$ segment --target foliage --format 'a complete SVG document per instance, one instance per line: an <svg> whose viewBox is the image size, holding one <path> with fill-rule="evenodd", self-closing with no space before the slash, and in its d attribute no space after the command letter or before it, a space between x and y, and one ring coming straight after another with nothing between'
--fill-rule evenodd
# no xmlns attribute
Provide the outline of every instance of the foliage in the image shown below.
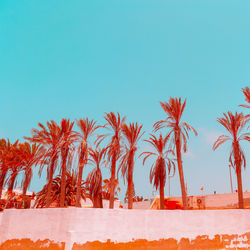
<svg viewBox="0 0 250 250"><path fill-rule="evenodd" d="M68 172L66 174L66 184L65 201L64 205L65 207L70 206L74 206L75 204L76 199L77 181L77 176L73 171L72 173ZM52 181L51 192L50 204L48 205L51 205L51 203L55 203L58 208L60 203L61 190L61 186L62 180L61 175L57 175ZM35 203L35 207L40 208L42 208L46 206L47 196L46 198L48 191L48 184L46 184L43 188L37 195L36 201ZM85 200L88 195L86 187L86 182L82 182L81 187L81 198Z"/></svg>
<svg viewBox="0 0 250 250"><path fill-rule="evenodd" d="M250 104L250 91L249 87L246 87L242 89L242 91L245 96L245 101L249 104ZM250 105L245 104L246 105L239 105L242 107L250 108Z"/></svg>

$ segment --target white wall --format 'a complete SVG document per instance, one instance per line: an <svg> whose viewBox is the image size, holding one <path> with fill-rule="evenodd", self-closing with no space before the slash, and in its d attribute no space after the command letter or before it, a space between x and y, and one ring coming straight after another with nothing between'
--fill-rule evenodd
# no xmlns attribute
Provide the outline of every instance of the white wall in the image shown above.
<svg viewBox="0 0 250 250"><path fill-rule="evenodd" d="M58 242L66 242L67 249L71 249L71 247L74 242L83 244L87 241L105 241L109 239L116 242L127 242L133 239L140 239L155 240L173 238L178 240L183 237L194 238L199 235L207 235L212 237L217 234L243 234L250 231L250 210L207 210L185 211L178 210L172 211L167 210L163 211L155 210L134 210L116 209L112 210L106 209L80 208L51 208L47 209L35 209L19 210L13 209L5 210L2 216L2 221L0 227L0 243L10 239L18 239L29 238L34 241L48 239Z"/></svg>

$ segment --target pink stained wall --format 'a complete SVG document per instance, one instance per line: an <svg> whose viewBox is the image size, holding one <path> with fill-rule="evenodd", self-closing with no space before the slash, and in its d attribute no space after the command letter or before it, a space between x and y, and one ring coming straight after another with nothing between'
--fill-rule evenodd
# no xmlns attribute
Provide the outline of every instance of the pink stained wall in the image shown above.
<svg viewBox="0 0 250 250"><path fill-rule="evenodd" d="M114 242L128 242L138 239L145 239L149 241L156 240L173 238L179 241L182 237L193 239L200 235L208 235L210 238L217 234L226 234L230 235L234 234L241 235L250 231L250 210L207 210L185 211L178 210L172 211L167 210L163 211L151 210L133 210L117 209L111 210L107 209L79 208L49 208L51 209L6 210L1 214L0 237L0 243L4 242L11 239L23 239L27 238L33 241L48 239L55 242L66 242L66 250L71 249L74 243L83 244L88 241L92 242L97 240L101 242L105 242L109 239Z"/></svg>

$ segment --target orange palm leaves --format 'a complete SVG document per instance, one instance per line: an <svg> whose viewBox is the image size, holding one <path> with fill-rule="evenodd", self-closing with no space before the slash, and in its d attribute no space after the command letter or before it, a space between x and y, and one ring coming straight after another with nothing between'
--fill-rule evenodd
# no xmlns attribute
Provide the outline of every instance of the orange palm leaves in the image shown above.
<svg viewBox="0 0 250 250"><path fill-rule="evenodd" d="M106 113L105 117L104 117L107 122L103 127L112 132L109 134L100 135L97 140L98 142L97 146L98 145L106 138L110 136L111 138L106 148L107 151L108 161L111 162L111 182L110 197L110 201L109 208L113 208L114 206L115 185L116 175L116 163L119 158L120 158L121 154L121 139L122 127L126 119L125 117L121 118L119 113L117 113L117 116L112 112L108 113Z"/></svg>
<svg viewBox="0 0 250 250"><path fill-rule="evenodd" d="M144 152L140 155L146 154L143 160L143 166L149 157L153 156L157 157L154 163L152 164L150 174L150 183L152 183L152 181L156 189L158 189L161 179L163 182L163 186L165 186L166 178L166 166L168 170L168 175L173 167L174 174L175 172L175 165L174 161L170 158L169 159L169 155L174 155L174 152L171 150L166 150L166 144L168 140L168 136L164 138L161 133L158 138L155 136L151 134L151 136L148 140L144 140L147 142L151 144L157 153L153 152Z"/></svg>
<svg viewBox="0 0 250 250"><path fill-rule="evenodd" d="M174 155L173 151L171 150L165 150L167 141L168 141L168 137L163 138L162 134L160 134L158 139L155 135L151 135L150 139L145 141L151 144L157 153L153 152L144 152L140 155L145 155L143 162L143 166L144 165L146 160L150 157L153 156L157 157L153 164L152 165L150 173L150 183L152 183L152 181L154 186L155 186L156 190L160 189L160 209L164 209L164 189L166 181L166 165L168 169L168 175L173 167L174 173L175 171L175 162L167 156L171 154Z"/></svg>
<svg viewBox="0 0 250 250"><path fill-rule="evenodd" d="M1 139L0 142L0 199L1 197L3 188L5 184L5 181L9 182L9 177L7 180L7 174L13 164L12 163L14 159L15 155L14 153L13 155L13 149L17 147L18 143L18 141L14 142L16 143L11 144L9 140ZM11 173L14 171L10 171ZM14 173L16 172L15 170Z"/></svg>
<svg viewBox="0 0 250 250"><path fill-rule="evenodd" d="M230 136L226 135L222 135L218 137L213 146L213 150L215 150L222 144L227 141L232 141L232 147L229 156L229 161L233 167L237 168L236 169L238 188L238 192L239 208L244 208L243 199L242 183L241 174L241 170L242 164L245 169L246 163L245 156L242 149L240 145L240 141L245 140L249 142L250 140L250 133L242 133L245 127L249 121L249 117L243 115L243 113L237 113L233 114L229 111L226 115L224 112L223 117L216 120L229 132Z"/></svg>
<svg viewBox="0 0 250 250"><path fill-rule="evenodd" d="M242 89L242 91L245 96L245 101L249 104L250 104L250 91L249 87L246 87ZM250 108L250 105L240 105L242 107Z"/></svg>
<svg viewBox="0 0 250 250"><path fill-rule="evenodd" d="M60 132L60 128L56 122L52 120L53 121L47 122L46 123L47 127L40 123L38 123L38 125L39 129L32 129L31 131L32 137L23 137L33 143L37 143L41 145L45 148L46 151L44 155L44 160L40 166L39 174L41 175L44 165L48 165L47 174L47 179L48 181L52 181L53 175L56 169L60 151L59 147L60 143L61 136Z"/></svg>
<svg viewBox="0 0 250 250"><path fill-rule="evenodd" d="M240 165L246 166L246 160L243 152L239 144L239 142L243 140L250 141L250 133L242 133L242 132L249 121L249 118L248 118L242 114L244 113L238 113L232 114L232 112L227 112L229 113L223 113L224 117L220 118L216 120L229 132L230 136L226 135L222 135L218 137L213 146L213 150L215 150L222 144L227 141L232 141L232 147L229 158L229 162L230 162L232 166L236 167L236 161L239 160ZM239 146L239 150L238 155L235 155L234 148L237 144Z"/></svg>
<svg viewBox="0 0 250 250"><path fill-rule="evenodd" d="M140 127L137 123L131 123L128 125L124 124L122 127L122 132L126 140L126 144L124 147L124 151L122 156L121 161L120 167L123 178L127 180L128 186L128 209L132 209L133 199L133 174L135 157L135 153L137 149L137 144L140 139L144 133L145 132L141 132L142 128L142 124Z"/></svg>
<svg viewBox="0 0 250 250"><path fill-rule="evenodd" d="M65 206L65 202L66 182L66 176L67 170L69 171L71 167L71 164L73 156L74 148L74 144L77 140L77 134L73 129L74 122L70 122L70 120L68 119L63 119L61 120L60 129L60 135L61 137L59 146L61 155L61 159L62 163L61 168L61 182L62 180L61 187L60 207L64 207Z"/></svg>
<svg viewBox="0 0 250 250"><path fill-rule="evenodd" d="M89 174L87 178L87 182L89 187L90 198L91 197L94 204L94 207L102 207L102 174L100 168L101 164L102 166L104 155L105 157L105 149L106 148L102 149L99 148L94 150L92 149L89 150L90 159L89 160L95 167Z"/></svg>
<svg viewBox="0 0 250 250"><path fill-rule="evenodd" d="M23 194L26 195L26 192L28 188L33 174L32 167L37 165L37 164L41 163L43 156L45 152L44 148L42 146L35 144L30 145L28 142L24 142L23 144L19 144L19 153L21 164L23 165L24 175L24 179L22 183L23 189Z"/></svg>
<svg viewBox="0 0 250 250"><path fill-rule="evenodd" d="M185 122L181 122L181 120L186 104L186 99L182 104L181 98L174 98L170 97L169 102L160 102L160 104L163 109L166 113L168 117L164 120L159 121L154 124L154 128L156 132L157 131L162 128L165 127L170 129L169 133L168 134L170 141L171 145L175 147L175 137L179 137L180 143L183 144L183 151L186 152L187 150L187 141L189 138L189 131L193 131L196 136L198 135L196 130L190 125Z"/></svg>
<svg viewBox="0 0 250 250"><path fill-rule="evenodd" d="M187 209L187 196L186 191L183 171L182 160L181 149L185 152L187 151L187 141L189 138L189 131L193 131L196 136L197 134L196 130L190 125L185 122L181 122L182 115L186 105L186 99L182 104L181 98L174 98L170 97L169 102L160 102L161 107L163 108L167 115L167 119L159 121L154 124L155 131L156 131L166 126L170 130L167 135L170 141L170 146L176 149L176 152L178 167L179 174L182 193L182 197L184 209Z"/></svg>
<svg viewBox="0 0 250 250"><path fill-rule="evenodd" d="M78 148L79 165L78 168L78 178L76 202L76 206L80 207L80 194L82 179L82 174L84 165L87 163L88 157L88 140L91 135L101 126L96 126L96 121L87 119L78 119L77 124L78 128L79 126L80 132L78 135L80 140L80 144Z"/></svg>
<svg viewBox="0 0 250 250"><path fill-rule="evenodd" d="M39 129L32 129L31 133L33 137L23 137L33 143L37 143L41 145L45 148L46 151L42 162L40 165L39 175L41 175L44 166L47 165L47 175L48 185L47 192L48 190L47 197L47 201L46 206L49 207L51 194L51 188L53 177L54 174L56 170L59 157L60 149L61 131L59 126L56 122L52 120L52 121L46 123L47 126L42 125L44 124L38 123L38 125Z"/></svg>

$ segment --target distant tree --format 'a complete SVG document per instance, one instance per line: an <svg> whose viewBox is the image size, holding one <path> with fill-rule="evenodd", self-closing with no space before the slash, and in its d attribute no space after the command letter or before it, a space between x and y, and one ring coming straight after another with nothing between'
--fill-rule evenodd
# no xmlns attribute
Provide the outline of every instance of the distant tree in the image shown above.
<svg viewBox="0 0 250 250"><path fill-rule="evenodd" d="M51 196L52 198L51 188L54 174L56 170L60 153L60 147L59 149L60 144L61 136L60 126L54 121L53 120L49 122L46 122L46 126L42 125L44 124L38 123L38 125L39 129L32 129L31 133L33 137L24 137L24 138L33 143L37 143L45 148L45 152L43 160L40 165L39 175L41 176L42 171L45 165L46 167L47 164L47 183L48 185L46 189L47 193L46 198L47 199L46 204L46 208L47 206L48 208L51 203Z"/></svg>
<svg viewBox="0 0 250 250"><path fill-rule="evenodd" d="M103 149L98 148L94 150L93 149L89 149L89 156L90 156L89 160L95 167L89 174L87 178L87 182L90 196L92 200L94 208L103 208L102 197L102 175L100 167L103 162L103 159L105 155L105 150L107 149L103 148Z"/></svg>
<svg viewBox="0 0 250 250"><path fill-rule="evenodd" d="M100 135L97 140L98 142L97 146L106 138L111 136L111 138L109 142L107 147L107 151L108 161L111 162L111 176L110 197L110 201L109 208L114 208L115 185L116 179L116 164L119 159L121 155L121 139L122 127L126 119L125 117L121 118L119 113L117 113L117 116L112 112L108 113L106 113L105 117L104 117L107 122L104 126L104 128L108 129L112 133Z"/></svg>
<svg viewBox="0 0 250 250"><path fill-rule="evenodd" d="M10 153L11 155L11 149L12 147L16 147L18 143L18 141L17 141L12 144L11 144L9 140L1 139L0 142L0 199L2 195L2 191L4 187L7 176L9 169L8 163L9 155Z"/></svg>
<svg viewBox="0 0 250 250"><path fill-rule="evenodd" d="M23 165L21 161L20 149L18 144L12 144L12 145L8 153L7 152L6 160L9 172L9 177L7 178L8 192L11 193L12 193L14 188L15 188L16 180L18 175L23 169Z"/></svg>
<svg viewBox="0 0 250 250"><path fill-rule="evenodd" d="M33 173L32 167L35 166L40 163L44 155L45 151L43 147L39 145L35 144L30 145L28 142L24 142L19 144L19 154L22 167L23 165L24 175L24 179L22 182L23 191L23 195L24 205L27 199L26 194L27 190L30 184Z"/></svg>
<svg viewBox="0 0 250 250"><path fill-rule="evenodd" d="M70 120L68 119L63 119L61 120L60 129L60 136L61 134L60 147L61 159L62 163L60 171L61 171L61 192L60 203L60 207L64 207L65 202L66 182L66 177L67 169L69 170L70 168L74 150L74 143L76 142L77 138L77 134L73 129L74 122L70 122Z"/></svg>
<svg viewBox="0 0 250 250"><path fill-rule="evenodd" d="M249 104L250 104L250 91L249 87L246 87L242 89L242 91L245 96L245 101ZM242 107L250 108L250 105L245 104L246 105L239 105Z"/></svg>
<svg viewBox="0 0 250 250"><path fill-rule="evenodd" d="M242 132L246 125L250 121L248 117L243 115L243 113L238 113L232 114L232 112L223 113L224 117L216 119L228 132L229 132L230 136L226 135L222 135L218 137L213 146L213 150L215 150L222 144L227 141L232 141L232 146L231 151L229 157L229 162L236 170L238 189L238 196L239 208L244 209L243 197L242 184L241 169L242 165L245 169L246 165L246 161L244 153L240 145L240 141L246 140L246 141L250 142L250 133L242 133Z"/></svg>
<svg viewBox="0 0 250 250"><path fill-rule="evenodd" d="M174 161L170 158L169 159L169 155L174 155L174 154L172 150L166 150L166 144L169 138L170 137L163 137L161 133L158 138L151 134L151 136L148 140L144 140L147 142L151 144L157 153L149 151L150 152L144 152L140 155L145 155L143 162L143 166L144 165L146 160L150 157L153 156L157 157L153 164L151 168L150 175L150 183L153 184L157 191L159 188L160 194L160 209L164 209L165 205L164 204L164 189L166 181L167 172L166 169L167 166L168 170L168 175L173 167L175 173L175 165Z"/></svg>
<svg viewBox="0 0 250 250"><path fill-rule="evenodd" d="M126 140L126 144L124 147L124 152L121 159L121 163L120 167L123 178L126 179L128 186L128 209L132 209L133 205L133 175L135 158L135 154L137 150L137 144L141 137L144 133L145 132L141 133L142 125L140 126L136 123L131 123L128 125L124 124L122 127L122 131L123 135Z"/></svg>
<svg viewBox="0 0 250 250"><path fill-rule="evenodd" d="M169 102L160 102L161 106L166 113L168 117L164 120L159 121L154 124L155 131L156 131L166 126L170 130L167 135L168 138L169 136L170 144L174 150L175 147L177 160L181 187L183 205L184 209L188 209L187 199L187 195L186 191L183 171L182 154L182 148L185 153L187 150L187 141L189 138L189 131L193 131L196 136L197 134L196 130L190 125L185 122L181 122L182 115L186 105L186 99L182 104L181 98L174 98L170 97Z"/></svg>
<svg viewBox="0 0 250 250"><path fill-rule="evenodd" d="M80 141L80 145L78 149L79 160L78 171L78 180L77 184L78 188L77 189L76 206L78 207L82 206L80 204L80 199L82 180L83 169L86 164L87 164L89 148L88 141L89 137L101 126L96 126L96 121L92 120L88 120L88 118L84 119L79 119L77 122L77 126L79 127L80 131L79 135Z"/></svg>
<svg viewBox="0 0 250 250"><path fill-rule="evenodd" d="M64 207L70 206L74 206L76 201L77 189L77 175L75 172L69 173L71 172L67 172L66 175L66 186L65 190L66 190L64 203ZM49 206L51 203L55 202L57 207L60 207L61 188L62 180L61 175L59 175L54 178L53 177L51 188L51 197ZM46 184L43 188L37 195L35 203L35 208L40 208L47 207L47 198L46 198L48 191L48 184ZM81 198L85 200L88 195L87 190L85 186L86 182L82 182L81 185L80 194Z"/></svg>

